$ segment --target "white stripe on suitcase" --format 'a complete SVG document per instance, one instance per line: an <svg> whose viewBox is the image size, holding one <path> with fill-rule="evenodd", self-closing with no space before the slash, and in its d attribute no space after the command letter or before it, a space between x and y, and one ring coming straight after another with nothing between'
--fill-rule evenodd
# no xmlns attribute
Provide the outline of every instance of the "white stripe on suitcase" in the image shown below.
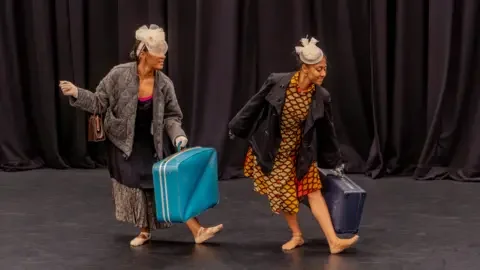
<svg viewBox="0 0 480 270"><path fill-rule="evenodd" d="M161 197L162 213L164 222L165 221L171 223L171 219L169 206L168 199L167 178L166 171L168 163L174 159L172 158L174 158L180 154L201 147L193 147L177 153L165 159L158 169L159 175L159 182Z"/></svg>
<svg viewBox="0 0 480 270"><path fill-rule="evenodd" d="M165 194L166 190L165 186L166 172L165 174L166 168L166 163L169 161L167 161L163 163L159 173L160 177L160 188L161 192L162 206L163 220L167 222L169 221L166 216L167 212L169 215L169 209L167 209L167 205L166 202L168 199L168 195Z"/></svg>
<svg viewBox="0 0 480 270"><path fill-rule="evenodd" d="M163 184L162 189L164 189L165 199L164 198L165 203L165 207L167 216L166 221L170 222L171 224L170 210L168 200L169 196L168 198L167 180L166 169L169 161L171 161L171 159L167 161L166 161L163 169L163 173L164 175L163 180Z"/></svg>
<svg viewBox="0 0 480 270"><path fill-rule="evenodd" d="M163 192L164 192L163 185L163 180L162 169L164 165L164 161L163 164L162 162L158 168L159 180L159 184L161 196L162 214L164 222L166 220L165 216L165 212L164 197L165 199Z"/></svg>

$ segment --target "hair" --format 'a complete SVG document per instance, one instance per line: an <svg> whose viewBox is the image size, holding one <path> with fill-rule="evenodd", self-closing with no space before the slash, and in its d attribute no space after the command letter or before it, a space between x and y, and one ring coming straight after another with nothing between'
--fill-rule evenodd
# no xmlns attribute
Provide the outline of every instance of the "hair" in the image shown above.
<svg viewBox="0 0 480 270"><path fill-rule="evenodd" d="M294 49L293 54L295 58L295 66L296 70L300 70L302 67L304 63L301 60L299 56L296 52Z"/></svg>
<svg viewBox="0 0 480 270"><path fill-rule="evenodd" d="M136 53L139 45L140 45L141 41L137 40L136 40L134 44L133 48L129 55L131 60L134 60L138 62L140 60ZM144 46L142 51L144 52L148 52L148 49Z"/></svg>

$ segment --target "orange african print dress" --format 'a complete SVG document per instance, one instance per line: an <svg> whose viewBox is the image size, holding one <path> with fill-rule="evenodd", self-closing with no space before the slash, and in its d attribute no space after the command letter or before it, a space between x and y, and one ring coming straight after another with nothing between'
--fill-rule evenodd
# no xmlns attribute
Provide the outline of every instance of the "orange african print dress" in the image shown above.
<svg viewBox="0 0 480 270"><path fill-rule="evenodd" d="M268 197L272 211L276 213L285 212L291 214L297 213L299 209L299 198L315 191L320 190L321 186L320 176L315 161L311 164L306 175L300 180L296 179L296 161L299 149L302 139L303 128L302 122L306 119L309 109L315 87L311 85L306 93L298 93L297 89L299 74L298 71L292 78L286 91L285 102L282 112L280 127L280 131L282 139L270 175L265 175L258 164L255 156L251 147L248 150L245 161L244 168L244 172L245 176L254 179L254 190L259 193Z"/></svg>

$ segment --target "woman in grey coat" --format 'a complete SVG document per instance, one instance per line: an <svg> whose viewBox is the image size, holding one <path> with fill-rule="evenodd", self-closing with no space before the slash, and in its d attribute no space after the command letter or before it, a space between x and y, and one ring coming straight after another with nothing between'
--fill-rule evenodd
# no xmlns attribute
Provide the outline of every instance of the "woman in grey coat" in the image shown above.
<svg viewBox="0 0 480 270"><path fill-rule="evenodd" d="M107 136L108 156L108 167L113 186L113 195L116 219L120 221L131 223L141 229L140 234L130 242L130 246L138 246L142 245L151 238L151 230L170 227L170 225L158 222L155 215L155 207L153 189L141 187L151 186L152 180L152 167L154 162L163 158L163 135L165 130L172 142L176 146L185 147L188 141L182 126L182 113L176 98L173 83L165 74L160 71L163 67L168 47L163 29L151 24L150 28L143 26L136 31L136 41L131 57L136 61L116 66L100 81L95 93L79 88L67 81L61 81L60 86L64 95L69 96L71 105L91 113L105 114L104 127ZM223 228L222 224L213 227L203 228L195 217L185 223L192 233L196 243L202 243L212 237Z"/></svg>

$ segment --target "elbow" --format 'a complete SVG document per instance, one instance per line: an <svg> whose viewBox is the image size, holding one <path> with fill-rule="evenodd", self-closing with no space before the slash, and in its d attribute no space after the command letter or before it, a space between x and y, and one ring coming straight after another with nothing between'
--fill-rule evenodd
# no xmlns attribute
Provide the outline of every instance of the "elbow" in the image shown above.
<svg viewBox="0 0 480 270"><path fill-rule="evenodd" d="M180 127L182 124L182 116L180 115L167 115L165 116L164 117L164 126L167 130L176 127Z"/></svg>
<svg viewBox="0 0 480 270"><path fill-rule="evenodd" d="M165 115L164 118L165 125L176 124L176 123L181 124L182 122L182 115L178 115L177 114L173 115Z"/></svg>

